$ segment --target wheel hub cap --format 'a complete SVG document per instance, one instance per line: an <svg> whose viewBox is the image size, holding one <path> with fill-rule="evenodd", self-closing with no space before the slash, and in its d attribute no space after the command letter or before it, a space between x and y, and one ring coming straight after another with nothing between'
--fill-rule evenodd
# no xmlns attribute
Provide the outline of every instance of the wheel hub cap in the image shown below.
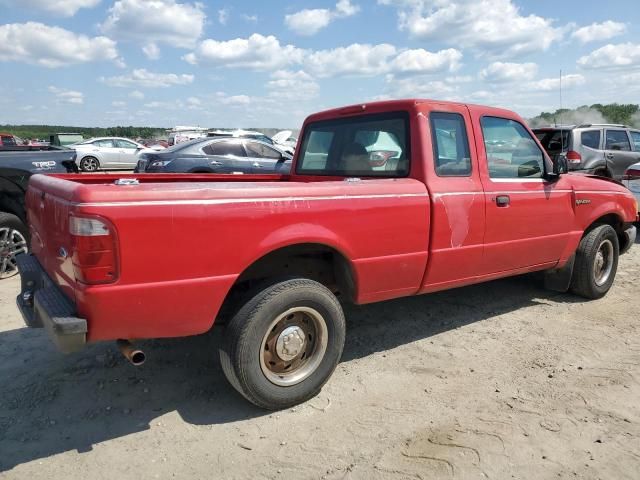
<svg viewBox="0 0 640 480"><path fill-rule="evenodd" d="M277 340L276 347L276 354L283 360L288 361L293 359L303 351L305 346L305 335L301 328L297 326L291 326L282 331Z"/></svg>

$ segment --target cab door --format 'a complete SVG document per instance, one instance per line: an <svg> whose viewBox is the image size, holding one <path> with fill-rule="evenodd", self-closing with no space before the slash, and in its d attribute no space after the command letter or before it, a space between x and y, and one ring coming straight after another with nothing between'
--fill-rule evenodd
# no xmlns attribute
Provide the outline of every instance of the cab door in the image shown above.
<svg viewBox="0 0 640 480"><path fill-rule="evenodd" d="M424 160L424 174L431 199L431 219L430 256L421 292L428 292L474 282L481 271L483 255L483 245L485 222L484 194L479 170L470 115L465 106L453 104L437 104L432 106L433 110L422 112L425 121L419 121L421 141L425 150L420 152Z"/></svg>
<svg viewBox="0 0 640 480"><path fill-rule="evenodd" d="M482 274L490 274L553 264L560 259L568 243L574 215L572 202L573 196L568 181L562 175L557 181L549 181L544 178L545 168L551 168L551 164L528 129L517 120L483 115L473 115L474 129L477 138L486 217Z"/></svg>

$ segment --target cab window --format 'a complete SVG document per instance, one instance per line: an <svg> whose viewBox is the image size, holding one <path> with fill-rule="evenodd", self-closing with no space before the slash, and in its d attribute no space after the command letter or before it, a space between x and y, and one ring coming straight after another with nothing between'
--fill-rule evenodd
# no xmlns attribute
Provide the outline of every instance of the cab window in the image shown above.
<svg viewBox="0 0 640 480"><path fill-rule="evenodd" d="M471 161L464 119L459 113L432 112L430 116L431 132L436 174L439 176L470 176L471 172Z"/></svg>
<svg viewBox="0 0 640 480"><path fill-rule="evenodd" d="M522 124L514 120L496 117L482 117L481 124L486 151L490 177L498 179L503 178L542 178L544 171L544 155L533 138Z"/></svg>
<svg viewBox="0 0 640 480"><path fill-rule="evenodd" d="M367 177L397 177L406 176L409 171L409 121L407 112L391 112L382 114L372 114L314 122L307 125L300 146L299 160L297 166L297 174L315 175Z"/></svg>

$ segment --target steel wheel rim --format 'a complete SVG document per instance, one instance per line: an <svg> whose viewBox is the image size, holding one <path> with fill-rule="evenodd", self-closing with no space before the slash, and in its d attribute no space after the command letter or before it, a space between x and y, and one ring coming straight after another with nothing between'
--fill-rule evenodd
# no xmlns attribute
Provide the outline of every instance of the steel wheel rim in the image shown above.
<svg viewBox="0 0 640 480"><path fill-rule="evenodd" d="M291 386L301 383L316 371L323 359L326 352L328 339L328 331L325 319L317 310L309 307L294 307L277 316L270 324L261 343L259 355L261 369L266 378L272 383L279 386ZM304 332L304 343L300 343L299 339L301 332ZM288 336L290 348L285 347L285 340Z"/></svg>
<svg viewBox="0 0 640 480"><path fill-rule="evenodd" d="M17 263L15 257L19 254L28 252L28 247L26 239L18 230L8 227L0 228L0 279L8 278L18 273Z"/></svg>
<svg viewBox="0 0 640 480"><path fill-rule="evenodd" d="M612 242L606 238L600 243L594 260L593 269L595 282L597 286L603 286L609 279L613 270L614 256L614 248Z"/></svg>
<svg viewBox="0 0 640 480"><path fill-rule="evenodd" d="M84 169L87 171L93 171L97 170L97 160L96 160L92 158L89 158L84 160Z"/></svg>

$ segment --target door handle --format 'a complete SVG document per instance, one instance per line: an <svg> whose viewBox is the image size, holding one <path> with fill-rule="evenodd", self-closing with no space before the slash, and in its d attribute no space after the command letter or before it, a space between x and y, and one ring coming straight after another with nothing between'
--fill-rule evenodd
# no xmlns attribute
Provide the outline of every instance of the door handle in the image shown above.
<svg viewBox="0 0 640 480"><path fill-rule="evenodd" d="M215 160L210 162L210 165L217 166L221 166L222 164L221 162L217 161L216 162Z"/></svg>
<svg viewBox="0 0 640 480"><path fill-rule="evenodd" d="M262 168L262 165L257 162L254 162L252 166L256 168Z"/></svg>
<svg viewBox="0 0 640 480"><path fill-rule="evenodd" d="M606 156L608 159L612 159L614 158L614 154L610 153L607 153Z"/></svg>
<svg viewBox="0 0 640 480"><path fill-rule="evenodd" d="M510 205L510 197L507 195L499 195L494 198L495 203L496 202L497 207L506 207Z"/></svg>

